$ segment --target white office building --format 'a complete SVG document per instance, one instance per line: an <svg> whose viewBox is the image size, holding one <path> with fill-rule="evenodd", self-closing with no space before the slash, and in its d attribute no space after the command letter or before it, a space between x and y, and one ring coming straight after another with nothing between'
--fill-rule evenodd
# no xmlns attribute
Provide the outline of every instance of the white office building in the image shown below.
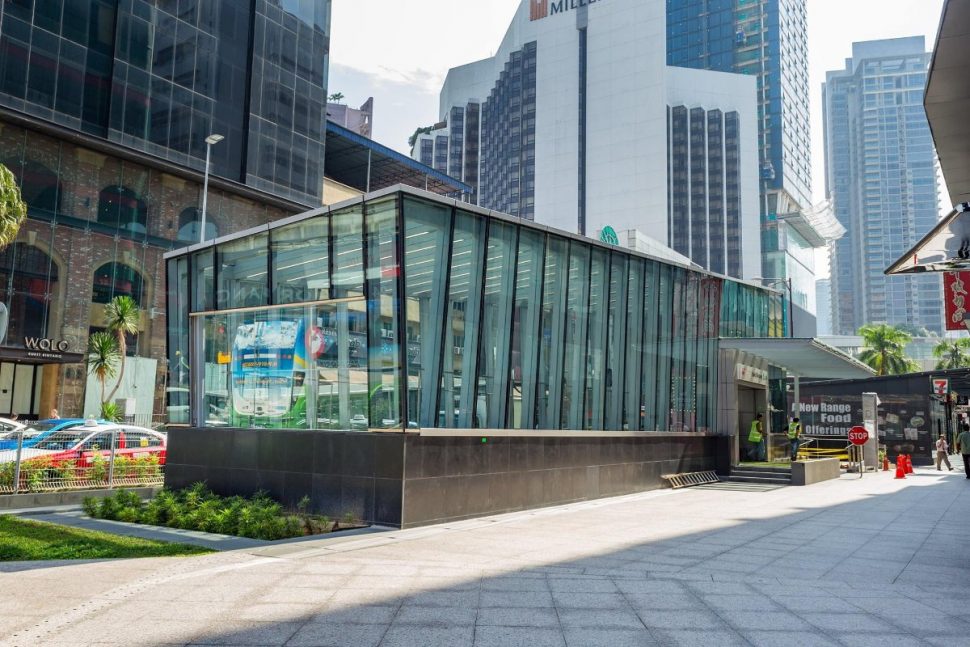
<svg viewBox="0 0 970 647"><path fill-rule="evenodd" d="M593 237L602 229L643 232L703 267L727 275L750 278L761 274L756 79L749 76L666 66L666 8L664 0L523 0L495 57L450 69L441 94L437 125L417 137L411 154L417 159L466 183L474 190L465 198L481 206Z"/></svg>

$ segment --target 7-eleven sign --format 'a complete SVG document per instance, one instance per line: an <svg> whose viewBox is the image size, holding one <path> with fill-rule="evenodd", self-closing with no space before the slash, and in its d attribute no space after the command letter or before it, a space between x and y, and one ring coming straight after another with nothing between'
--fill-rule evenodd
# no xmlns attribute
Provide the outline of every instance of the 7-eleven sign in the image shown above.
<svg viewBox="0 0 970 647"><path fill-rule="evenodd" d="M933 395L946 396L949 391L949 379L945 378L941 378L932 380L933 388Z"/></svg>

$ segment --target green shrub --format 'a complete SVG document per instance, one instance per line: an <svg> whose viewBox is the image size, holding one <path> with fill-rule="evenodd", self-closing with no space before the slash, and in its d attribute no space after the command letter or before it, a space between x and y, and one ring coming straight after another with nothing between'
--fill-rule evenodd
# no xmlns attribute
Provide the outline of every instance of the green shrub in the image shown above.
<svg viewBox="0 0 970 647"><path fill-rule="evenodd" d="M99 509L98 500L93 497L85 497L82 502L82 508L85 514L90 517L95 518L99 517Z"/></svg>

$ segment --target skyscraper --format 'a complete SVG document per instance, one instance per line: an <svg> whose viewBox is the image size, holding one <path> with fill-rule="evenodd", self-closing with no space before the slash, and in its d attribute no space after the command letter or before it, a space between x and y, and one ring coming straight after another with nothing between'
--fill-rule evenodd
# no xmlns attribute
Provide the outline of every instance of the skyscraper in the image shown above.
<svg viewBox="0 0 970 647"><path fill-rule="evenodd" d="M450 69L442 90L437 124L417 131L411 156L470 185L474 191L464 197L474 204L592 237L608 227L623 232L639 230L705 268L731 276L751 278L761 273L758 213L757 90L755 80L745 75L667 67L664 40L664 5L662 0L615 0L592 3L547 2L523 0L495 57Z"/></svg>
<svg viewBox="0 0 970 647"><path fill-rule="evenodd" d="M757 78L761 191L762 275L772 280L792 279L796 335L814 334L815 296L814 248L825 246L832 224L825 221L825 212L811 209L811 174L806 0L667 0L667 61L669 65L750 75Z"/></svg>
<svg viewBox="0 0 970 647"><path fill-rule="evenodd" d="M833 329L836 334L854 334L859 327L870 322L912 326L939 332L943 329L942 290L939 275L886 277L883 272L937 223L939 210L934 146L923 105L923 95L930 58L923 36L855 43L844 70L829 72L823 90L825 133L826 189L834 204L836 216L849 233L832 248L832 305Z"/></svg>
<svg viewBox="0 0 970 647"><path fill-rule="evenodd" d="M55 407L67 415L96 414L98 403L83 403L87 375L81 362L89 334L105 327L105 305L118 296L130 296L144 313L128 349L132 356L128 376L138 376L136 414L150 416L167 388L170 408L177 409L187 374L184 366L166 366L164 253L171 249L269 222L322 203L330 0L8 0L0 3L0 161L14 173L28 207L28 217L16 242L0 252L0 301L10 315L5 337L0 338L0 414L36 417ZM200 215L208 135L224 136L213 148L204 233ZM64 353L31 354L29 346L36 339L55 339ZM232 254L209 259L209 278L232 266Z"/></svg>

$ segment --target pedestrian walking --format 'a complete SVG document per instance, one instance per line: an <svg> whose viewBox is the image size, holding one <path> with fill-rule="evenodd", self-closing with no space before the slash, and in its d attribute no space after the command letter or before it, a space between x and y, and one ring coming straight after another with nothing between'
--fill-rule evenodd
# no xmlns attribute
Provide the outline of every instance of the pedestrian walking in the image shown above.
<svg viewBox="0 0 970 647"><path fill-rule="evenodd" d="M940 433L937 441L936 442L936 467L938 471L941 471L941 463L945 463L950 471L954 469L950 463L948 456L948 452L949 446L943 433Z"/></svg>
<svg viewBox="0 0 970 647"><path fill-rule="evenodd" d="M751 424L748 439L749 446L748 451L748 459L754 461L765 461L765 452L763 428L763 414L759 413Z"/></svg>
<svg viewBox="0 0 970 647"><path fill-rule="evenodd" d="M970 424L964 423L963 426L963 431L956 437L956 449L961 453L965 470L966 478L970 480Z"/></svg>
<svg viewBox="0 0 970 647"><path fill-rule="evenodd" d="M788 427L788 438L791 444L791 461L794 462L797 460L797 456L800 443L800 436L802 432L802 426L798 417L794 417Z"/></svg>

